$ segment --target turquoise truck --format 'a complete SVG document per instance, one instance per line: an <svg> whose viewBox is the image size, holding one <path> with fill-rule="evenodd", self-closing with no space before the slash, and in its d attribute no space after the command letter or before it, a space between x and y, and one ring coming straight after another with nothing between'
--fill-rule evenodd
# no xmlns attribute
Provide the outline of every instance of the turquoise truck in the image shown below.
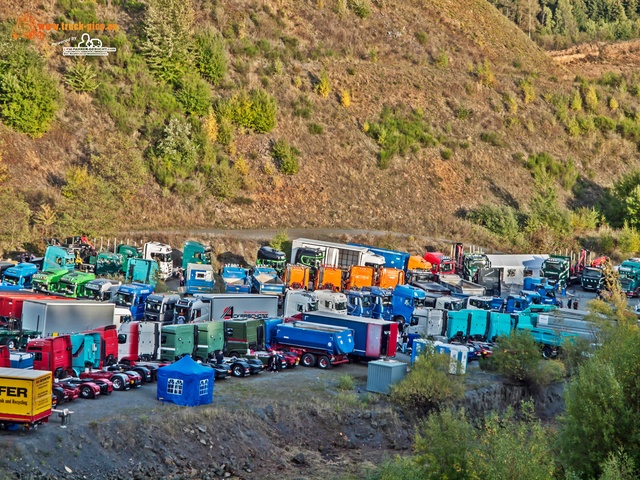
<svg viewBox="0 0 640 480"><path fill-rule="evenodd" d="M618 273L620 278L620 284L627 297L638 297L640 293L640 263L630 259L623 262L618 269Z"/></svg>
<svg viewBox="0 0 640 480"><path fill-rule="evenodd" d="M198 264L211 265L212 257L211 247L208 247L197 241L186 241L183 248L182 267L186 272L189 264Z"/></svg>

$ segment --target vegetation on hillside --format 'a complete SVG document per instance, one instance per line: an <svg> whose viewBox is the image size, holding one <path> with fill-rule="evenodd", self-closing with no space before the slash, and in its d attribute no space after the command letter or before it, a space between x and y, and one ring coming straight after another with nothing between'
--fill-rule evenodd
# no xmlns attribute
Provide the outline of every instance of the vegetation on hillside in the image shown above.
<svg viewBox="0 0 640 480"><path fill-rule="evenodd" d="M489 0L509 18L533 38L537 39L544 45L555 48L570 45L568 44L596 40L602 41L625 40L640 37L640 5L638 0Z"/></svg>

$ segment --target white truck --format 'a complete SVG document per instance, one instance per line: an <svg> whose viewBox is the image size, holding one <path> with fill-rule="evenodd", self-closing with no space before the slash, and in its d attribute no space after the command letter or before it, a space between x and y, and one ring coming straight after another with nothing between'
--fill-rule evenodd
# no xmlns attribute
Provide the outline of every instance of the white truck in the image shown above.
<svg viewBox="0 0 640 480"><path fill-rule="evenodd" d="M173 273L172 246L158 242L148 242L144 244L143 251L143 259L150 260L154 260L158 262L158 268L159 276L163 281L171 277Z"/></svg>
<svg viewBox="0 0 640 480"><path fill-rule="evenodd" d="M196 297L209 306L209 318L205 321L216 321L247 318L278 318L278 297L273 295L259 294L203 294Z"/></svg>
<svg viewBox="0 0 640 480"><path fill-rule="evenodd" d="M22 329L40 332L41 337L81 332L108 325L120 325L121 319L116 312L114 303L77 300L79 301L47 300L28 300L23 303ZM126 315L131 315L130 310L124 309Z"/></svg>
<svg viewBox="0 0 640 480"><path fill-rule="evenodd" d="M442 275L439 275L439 283L450 290L451 293L457 294L479 296L484 296L486 291L485 287L467 280L465 280L458 275L452 274L446 274Z"/></svg>
<svg viewBox="0 0 640 480"><path fill-rule="evenodd" d="M115 295L121 283L121 281L99 278L89 281L85 286L85 294L89 299L99 301L110 301Z"/></svg>
<svg viewBox="0 0 640 480"><path fill-rule="evenodd" d="M296 264L296 256L298 249L314 249L319 250L324 253L324 260L322 263L325 265L347 269L351 266L372 266L375 268L385 265L385 260L383 256L374 253L366 247L329 242L303 238L299 238L292 241L291 263Z"/></svg>
<svg viewBox="0 0 640 480"><path fill-rule="evenodd" d="M344 293L327 290L320 290L310 291L293 289L295 290L288 290L285 296L283 307L283 318L291 317L299 313L319 311L326 311L341 314L347 314L347 299Z"/></svg>
<svg viewBox="0 0 640 480"><path fill-rule="evenodd" d="M418 334L425 338L440 338L444 333L446 317L446 312L440 309L424 308L416 308L409 323L406 327L406 332L409 334Z"/></svg>

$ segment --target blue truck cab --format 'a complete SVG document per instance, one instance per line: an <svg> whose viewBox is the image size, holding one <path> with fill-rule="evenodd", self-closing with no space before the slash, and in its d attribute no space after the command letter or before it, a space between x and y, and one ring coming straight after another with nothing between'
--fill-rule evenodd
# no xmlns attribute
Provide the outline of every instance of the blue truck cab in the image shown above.
<svg viewBox="0 0 640 480"><path fill-rule="evenodd" d="M399 323L402 320L407 326L410 322L416 308L424 308L427 295L425 291L419 288L409 285L397 285L392 292L391 305L391 318L384 318L388 320L392 319Z"/></svg>
<svg viewBox="0 0 640 480"><path fill-rule="evenodd" d="M5 270L2 279L2 285L9 286L17 286L23 288L31 288L33 275L38 272L37 265L30 263L21 263Z"/></svg>
<svg viewBox="0 0 640 480"><path fill-rule="evenodd" d="M255 267L250 277L252 288L255 293L275 295L284 295L285 291L285 285L281 278L278 275L275 269L271 267Z"/></svg>
<svg viewBox="0 0 640 480"><path fill-rule="evenodd" d="M373 304L371 294L370 292L361 290L348 290L344 292L347 298L347 314L362 317L371 318L373 313Z"/></svg>
<svg viewBox="0 0 640 480"><path fill-rule="evenodd" d="M222 269L220 275L223 281L225 293L251 293L251 286L247 274L247 270L239 265L225 265Z"/></svg>
<svg viewBox="0 0 640 480"><path fill-rule="evenodd" d="M186 293L189 295L200 293L212 293L214 288L215 281L213 267L209 264L195 264L191 263L187 265L185 281L186 281Z"/></svg>
<svg viewBox="0 0 640 480"><path fill-rule="evenodd" d="M113 300L116 306L127 308L131 311L133 321L144 320L144 315L145 305L147 297L153 293L153 287L150 285L133 282L135 283L121 285L118 289Z"/></svg>

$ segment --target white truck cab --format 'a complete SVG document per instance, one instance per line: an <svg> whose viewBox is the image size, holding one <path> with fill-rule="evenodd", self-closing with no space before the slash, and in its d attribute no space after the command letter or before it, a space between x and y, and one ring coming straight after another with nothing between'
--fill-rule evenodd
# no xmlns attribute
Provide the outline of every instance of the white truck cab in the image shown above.
<svg viewBox="0 0 640 480"><path fill-rule="evenodd" d="M154 260L158 262L159 270L159 276L162 280L166 280L172 276L173 272L172 248L170 245L157 242L148 242L144 244L143 251L143 258L149 260Z"/></svg>

